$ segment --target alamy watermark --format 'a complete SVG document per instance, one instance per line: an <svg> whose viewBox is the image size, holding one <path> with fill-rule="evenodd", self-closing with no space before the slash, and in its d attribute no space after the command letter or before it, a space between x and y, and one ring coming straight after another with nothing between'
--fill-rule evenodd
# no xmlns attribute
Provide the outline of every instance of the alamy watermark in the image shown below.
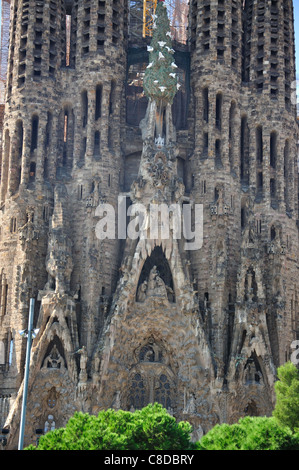
<svg viewBox="0 0 299 470"><path fill-rule="evenodd" d="M95 228L95 232L98 239L120 239L143 240L148 239L155 240L167 240L171 239L175 240L184 239L184 249L188 251L199 250L203 244L203 204L175 204L168 205L164 203L160 204L150 204L146 206L140 203L134 203L127 208L126 197L119 195L118 200L117 215L113 205L106 203L102 203L96 208L95 215L100 218Z"/></svg>

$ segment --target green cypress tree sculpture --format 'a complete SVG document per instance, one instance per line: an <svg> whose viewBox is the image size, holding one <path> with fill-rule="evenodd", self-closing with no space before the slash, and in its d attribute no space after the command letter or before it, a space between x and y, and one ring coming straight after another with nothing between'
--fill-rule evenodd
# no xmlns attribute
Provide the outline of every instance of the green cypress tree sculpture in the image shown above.
<svg viewBox="0 0 299 470"><path fill-rule="evenodd" d="M150 100L156 102L158 115L157 119L162 121L164 111L167 105L171 105L179 87L177 73L177 67L174 61L174 51L172 47L172 41L170 29L170 24L165 3L160 0L157 5L156 11L154 16L153 35L151 45L147 47L150 53L149 62L145 72L143 87L146 95ZM160 133L162 136L162 123L158 128L160 127Z"/></svg>

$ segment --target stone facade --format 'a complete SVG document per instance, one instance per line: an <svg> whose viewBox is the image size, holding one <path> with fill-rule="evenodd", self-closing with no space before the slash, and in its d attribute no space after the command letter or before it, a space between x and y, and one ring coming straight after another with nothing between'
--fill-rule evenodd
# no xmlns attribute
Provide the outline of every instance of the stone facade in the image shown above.
<svg viewBox="0 0 299 470"><path fill-rule="evenodd" d="M134 35L129 21L130 3L125 0L13 0L12 5L7 86L1 155L0 228L0 426L9 429L6 448L13 449L17 445L26 345L18 331L27 328L30 297L35 297L34 327L40 330L32 346L25 444L37 441L36 431L63 426L76 410L93 413L106 408L136 409L157 400L179 419L193 423L195 440L217 423L234 422L244 415L270 415L273 408L276 368L290 358L292 341L298 339L298 178L297 155L298 129L291 85L295 77L293 11L292 0L236 0L190 0L189 13L188 44L172 43L181 86L172 105L166 107L164 144L156 145L153 123L156 105L142 94L142 77L148 62L148 40ZM99 239L96 234L99 203L112 204L117 219L119 215L118 196L126 198L127 203L163 203L203 207L203 247L192 251L184 250L184 239Z"/></svg>

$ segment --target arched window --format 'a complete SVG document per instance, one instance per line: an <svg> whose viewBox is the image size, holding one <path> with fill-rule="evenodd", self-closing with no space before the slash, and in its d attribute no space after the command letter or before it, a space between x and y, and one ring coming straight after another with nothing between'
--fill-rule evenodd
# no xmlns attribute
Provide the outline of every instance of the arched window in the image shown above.
<svg viewBox="0 0 299 470"><path fill-rule="evenodd" d="M276 199L277 195L276 180L275 178L271 178L270 181L270 192L271 206L275 209L277 206L277 201Z"/></svg>
<svg viewBox="0 0 299 470"><path fill-rule="evenodd" d="M59 131L60 137L59 141L61 150L60 159L60 163L61 167L70 169L73 164L73 150L74 130L75 118L73 110L70 105L65 105L62 111L61 111L59 119L60 123L60 129Z"/></svg>
<svg viewBox="0 0 299 470"><path fill-rule="evenodd" d="M16 217L12 217L10 220L10 232L12 233L16 233L17 227L17 221Z"/></svg>
<svg viewBox="0 0 299 470"><path fill-rule="evenodd" d="M133 410L140 409L147 405L147 404L156 402L161 404L164 408L169 409L174 407L174 392L173 375L169 367L158 363L152 363L147 365L147 367L136 367L137 370L130 380L129 389L128 400L127 404L129 409Z"/></svg>
<svg viewBox="0 0 299 470"><path fill-rule="evenodd" d="M203 117L204 121L208 123L209 121L209 92L208 88L204 88L203 91Z"/></svg>
<svg viewBox="0 0 299 470"><path fill-rule="evenodd" d="M237 120L237 107L235 102L233 101L231 104L230 108L229 117L229 159L231 171L233 171L235 163L235 151L237 136L236 138Z"/></svg>
<svg viewBox="0 0 299 470"><path fill-rule="evenodd" d="M131 383L128 403L129 409L142 409L146 404L146 398L145 394L146 392L144 382L143 382L141 374L137 373L132 379Z"/></svg>
<svg viewBox="0 0 299 470"><path fill-rule="evenodd" d="M161 374L159 378L158 385L158 386L155 391L155 401L161 404L164 408L169 409L172 407L171 392L171 386L168 378L165 374Z"/></svg>
<svg viewBox="0 0 299 470"><path fill-rule="evenodd" d="M16 135L17 141L16 139L17 150L16 148L17 153L17 157L20 159L22 158L23 150L23 122L21 121L17 121L16 126Z"/></svg>
<svg viewBox="0 0 299 470"><path fill-rule="evenodd" d="M95 111L95 120L99 119L101 117L102 99L102 85L97 85L96 88L96 94Z"/></svg>
<svg viewBox="0 0 299 470"><path fill-rule="evenodd" d="M109 101L109 113L111 116L114 112L115 108L115 103L116 87L116 83L113 79L111 82L110 96Z"/></svg>
<svg viewBox="0 0 299 470"><path fill-rule="evenodd" d="M12 149L11 160L12 160L11 165L14 169L10 177L10 188L11 194L17 193L21 180L22 157L23 153L23 122L19 119L16 124L16 136L14 144L14 148Z"/></svg>
<svg viewBox="0 0 299 470"><path fill-rule="evenodd" d="M98 131L96 131L94 135L94 156L95 160L99 160L100 158L100 143L101 139L100 136L100 132Z"/></svg>
<svg viewBox="0 0 299 470"><path fill-rule="evenodd" d="M2 271L0 278L0 317L4 316L5 315L7 311L8 299L8 284L4 271Z"/></svg>
<svg viewBox="0 0 299 470"><path fill-rule="evenodd" d="M249 133L249 129L247 116L243 116L241 120L241 131L240 154L240 176L241 182L245 184L249 184L249 137L250 139Z"/></svg>
<svg viewBox="0 0 299 470"><path fill-rule="evenodd" d="M53 122L53 115L49 110L47 113L47 123L46 128L45 145L45 149L46 151L49 147L51 143L51 138Z"/></svg>
<svg viewBox="0 0 299 470"><path fill-rule="evenodd" d="M139 409L150 403L159 402L165 409L173 408L175 393L174 376L169 361L169 355L165 349L165 345L161 340L157 340L154 336L151 336L133 352L137 363L132 370L129 381L128 405L129 409Z"/></svg>
<svg viewBox="0 0 299 470"><path fill-rule="evenodd" d="M30 164L29 173L29 183L33 183L35 181L36 173L36 164L35 162L31 162Z"/></svg>
<svg viewBox="0 0 299 470"><path fill-rule="evenodd" d="M258 126L256 129L256 154L257 162L260 163L263 161L263 131L261 126Z"/></svg>
<svg viewBox="0 0 299 470"><path fill-rule="evenodd" d="M31 123L31 147L30 145L31 153L32 153L37 149L38 143L38 134L39 122L39 118L37 115L33 115Z"/></svg>
<svg viewBox="0 0 299 470"><path fill-rule="evenodd" d="M252 353L250 357L248 358L244 368L244 378L245 384L250 385L250 384L261 383L263 378L261 368L256 354Z"/></svg>
<svg viewBox="0 0 299 470"><path fill-rule="evenodd" d="M85 128L87 124L88 120L88 94L86 90L84 91L83 91L81 95L82 111L82 124L83 128Z"/></svg>
<svg viewBox="0 0 299 470"><path fill-rule="evenodd" d="M289 140L285 140L284 153L284 198L285 202L286 210L287 213L291 213L292 207L292 184L291 184L293 172L292 171L292 167L290 155L290 145Z"/></svg>
<svg viewBox="0 0 299 470"><path fill-rule="evenodd" d="M215 124L217 129L221 130L222 124L222 106L223 98L221 93L218 93L216 97L216 120Z"/></svg>
<svg viewBox="0 0 299 470"><path fill-rule="evenodd" d="M138 286L136 294L138 300L138 293L140 293L140 287L142 291L142 286L147 286L147 292L148 296L152 292L158 295L158 292L160 292L162 296L164 291L169 301L173 302L175 301L173 280L171 271L167 260L161 247L159 246L154 249L150 257L148 257L143 266L139 280ZM155 282L157 286L156 290L154 287L153 287ZM162 289L159 289L159 284Z"/></svg>
<svg viewBox="0 0 299 470"><path fill-rule="evenodd" d="M274 169L276 168L277 158L277 133L275 132L271 132L270 139L270 166Z"/></svg>
<svg viewBox="0 0 299 470"><path fill-rule="evenodd" d="M61 340L56 335L53 340L49 344L42 362L42 368L55 369L63 369L68 367L66 362L64 349Z"/></svg>
<svg viewBox="0 0 299 470"><path fill-rule="evenodd" d="M220 139L216 139L215 144L215 162L216 166L220 167L222 165L221 156L221 141Z"/></svg>
<svg viewBox="0 0 299 470"><path fill-rule="evenodd" d="M275 240L276 236L276 230L274 225L272 225L270 231L270 235L271 241Z"/></svg>
<svg viewBox="0 0 299 470"><path fill-rule="evenodd" d="M203 137L203 145L202 156L203 158L207 158L208 157L209 145L209 134L208 132L204 132Z"/></svg>
<svg viewBox="0 0 299 470"><path fill-rule="evenodd" d="M263 196L263 173L262 171L258 171L257 176L257 194L259 197L259 198Z"/></svg>

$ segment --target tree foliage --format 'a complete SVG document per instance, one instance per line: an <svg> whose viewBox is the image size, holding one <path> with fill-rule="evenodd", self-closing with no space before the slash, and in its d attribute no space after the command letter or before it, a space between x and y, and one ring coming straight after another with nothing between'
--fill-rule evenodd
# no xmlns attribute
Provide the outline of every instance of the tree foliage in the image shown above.
<svg viewBox="0 0 299 470"><path fill-rule="evenodd" d="M50 432L40 438L37 450L186 450L195 448L190 439L192 428L190 424L186 422L177 423L174 417L170 416L166 410L159 404L153 404L133 413L121 410L117 411L110 409L100 412L98 416L94 416L78 412L69 420L65 428L61 428ZM29 446L27 450L34 450L35 446Z"/></svg>
<svg viewBox="0 0 299 470"><path fill-rule="evenodd" d="M289 426L294 431L299 431L299 372L295 365L291 362L289 362L278 368L277 375L279 380L275 383L276 403L273 415L282 425Z"/></svg>
<svg viewBox="0 0 299 470"><path fill-rule="evenodd" d="M241 419L238 423L230 425L226 424L217 425L204 436L198 444L198 450L299 450L299 436L293 433L289 428L281 426L274 417L246 417Z"/></svg>
<svg viewBox="0 0 299 470"><path fill-rule="evenodd" d="M32 445L26 449L49 450L213 450L299 450L299 372L292 363L288 363L278 369L278 380L275 385L275 389L277 397L276 406L272 417L247 417L240 419L238 423L217 425L213 428L195 444L191 442L192 426L187 422L177 422L160 404L149 405L144 408L133 413L121 410L117 411L110 409L101 412L96 416L77 412L68 422L65 428L61 428L50 432L41 437L37 448Z"/></svg>
<svg viewBox="0 0 299 470"><path fill-rule="evenodd" d="M173 99L177 91L178 78L176 72L176 66L174 63L171 34L170 31L170 25L167 13L167 9L163 1L158 1L156 12L156 19L154 22L155 28L153 31L153 35L150 48L150 53L149 64L145 72L143 85L146 96L158 103L160 102L172 104Z"/></svg>

